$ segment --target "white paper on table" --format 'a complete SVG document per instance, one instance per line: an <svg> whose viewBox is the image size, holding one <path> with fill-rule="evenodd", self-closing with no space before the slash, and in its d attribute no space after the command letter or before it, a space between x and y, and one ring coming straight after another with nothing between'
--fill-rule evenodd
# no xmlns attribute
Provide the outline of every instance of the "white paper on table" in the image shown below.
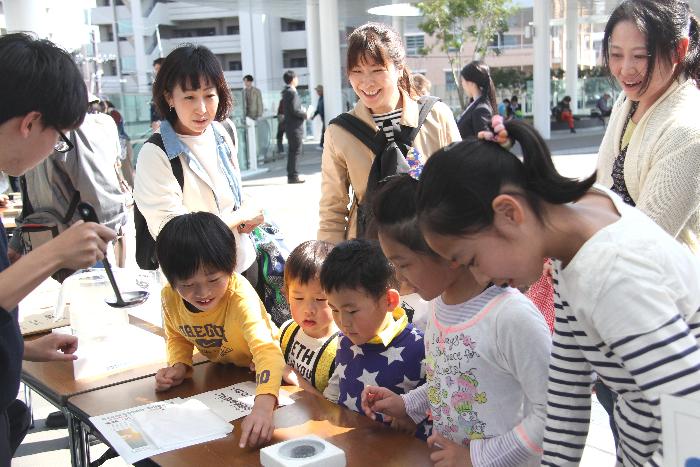
<svg viewBox="0 0 700 467"><path fill-rule="evenodd" d="M93 338L80 338L78 349L76 353L78 359L73 361L74 376L75 380L109 374L148 364L161 362L167 367L165 350L166 346L163 338L159 336L132 325L123 325L111 329L109 335Z"/></svg>
<svg viewBox="0 0 700 467"><path fill-rule="evenodd" d="M253 381L248 381L219 389L210 391L193 396L187 399L195 399L201 402L208 407L221 418L228 421L232 421L250 414L252 410L255 396L256 385ZM289 405L294 403L287 391L280 389L278 400L279 406Z"/></svg>
<svg viewBox="0 0 700 467"><path fill-rule="evenodd" d="M160 411L166 406L181 400L177 398L145 405L90 418L91 423L126 462L130 464L164 451L160 450L147 438L133 418L136 413L143 412L152 413Z"/></svg>
<svg viewBox="0 0 700 467"><path fill-rule="evenodd" d="M213 436L225 435L233 431L233 426L217 415L201 402L195 399L190 399L182 402L164 406L162 411L144 411L134 414L133 418L146 436L156 447L173 449L174 446L180 447L184 445L197 444L198 440L209 439Z"/></svg>
<svg viewBox="0 0 700 467"><path fill-rule="evenodd" d="M136 419L141 418L161 417L172 405L183 403L182 398L175 398L166 401L156 402L128 409L90 418L92 424L104 437L107 441L126 462L130 464L155 455L193 445L222 438L234 428L228 423L229 428L227 432L208 433L205 437L200 433L194 438L171 444L165 447L158 446ZM186 429L188 422L178 421L174 428Z"/></svg>
<svg viewBox="0 0 700 467"><path fill-rule="evenodd" d="M700 433L700 401L667 395L661 395L661 404L662 438L663 443L664 465L670 467L677 467L700 464L700 446L698 442L698 433Z"/></svg>
<svg viewBox="0 0 700 467"><path fill-rule="evenodd" d="M65 326L69 324L69 317L67 313L61 317L56 317L56 306L61 285L52 278L48 278L21 300L18 307L19 311L19 322L22 335L28 335L47 331L57 327Z"/></svg>

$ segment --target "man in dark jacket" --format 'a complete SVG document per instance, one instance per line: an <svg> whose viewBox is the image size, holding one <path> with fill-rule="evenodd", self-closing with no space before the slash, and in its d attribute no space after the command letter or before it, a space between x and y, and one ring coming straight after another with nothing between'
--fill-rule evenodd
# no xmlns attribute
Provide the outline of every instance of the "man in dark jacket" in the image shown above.
<svg viewBox="0 0 700 467"><path fill-rule="evenodd" d="M304 183L304 180L299 178L296 166L298 157L301 155L304 130L304 123L306 119L306 113L302 110L299 96L296 89L298 82L298 78L296 74L293 70L289 70L284 73L283 78L286 85L282 93L285 130L288 142L288 160L287 165L288 183L292 184L299 183Z"/></svg>
<svg viewBox="0 0 700 467"><path fill-rule="evenodd" d="M322 129L320 143L320 148L322 149L324 144L325 122L324 102L323 91L323 85L316 85L315 89L319 97L316 110L311 119L315 118L316 116L320 116L322 123Z"/></svg>

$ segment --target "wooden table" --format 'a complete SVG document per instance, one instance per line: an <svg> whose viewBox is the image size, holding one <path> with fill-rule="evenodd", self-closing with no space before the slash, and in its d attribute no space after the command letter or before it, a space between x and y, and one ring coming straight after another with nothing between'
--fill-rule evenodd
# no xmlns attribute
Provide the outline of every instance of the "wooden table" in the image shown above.
<svg viewBox="0 0 700 467"><path fill-rule="evenodd" d="M348 466L431 466L427 444L409 435L398 433L364 416L304 391L298 391L291 396L295 403L275 410L275 431L271 444L309 434L315 434L327 440L345 451ZM253 380L253 374L247 370L228 365L206 363L195 367L192 379L188 379L179 386L165 392L157 393L152 380L142 379L72 397L68 401L67 409L80 420L85 431L94 429L89 421L89 416L96 416L153 402L179 397L189 397L196 394L228 386L239 382ZM162 466L175 467L210 465L260 466L259 450L249 448L241 449L237 446L240 438L242 418L234 422L234 430L224 438L157 455L151 459Z"/></svg>
<svg viewBox="0 0 700 467"><path fill-rule="evenodd" d="M31 390L36 392L66 414L68 422L69 438L72 466L79 467L86 465L81 461L87 457L87 441L79 423L66 408L68 398L76 395L141 379L146 379L153 385L152 376L162 367L167 366L167 362L151 362L147 364L99 377L77 380L74 377L72 361L65 361L37 362L23 361L21 379ZM130 316L130 323L140 328L164 337L162 329L138 318ZM195 365L207 361L200 354L196 354L194 359ZM30 340L40 336L31 336L26 339Z"/></svg>

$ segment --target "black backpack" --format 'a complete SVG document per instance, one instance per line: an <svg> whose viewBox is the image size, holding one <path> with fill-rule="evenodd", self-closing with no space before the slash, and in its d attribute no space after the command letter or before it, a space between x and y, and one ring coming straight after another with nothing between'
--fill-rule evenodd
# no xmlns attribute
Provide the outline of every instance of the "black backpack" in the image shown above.
<svg viewBox="0 0 700 467"><path fill-rule="evenodd" d="M394 125L394 141L388 143L384 132L381 128L376 132L363 121L349 113L343 113L330 121L329 125L335 124L345 129L371 150L375 155L369 174L365 194L361 202L354 195L357 206L357 238L364 238L377 239L377 229L373 222L372 205L372 199L379 186L379 182L391 175L408 172L410 168L405 158L428 115L435 103L441 100L437 97L431 96L422 96L418 101L420 108L417 128Z"/></svg>
<svg viewBox="0 0 700 467"><path fill-rule="evenodd" d="M148 229L147 223L145 218L138 208L137 203L134 203L134 219L136 235L136 260L139 267L145 270L157 270L159 265L156 257L155 244L155 240L151 235ZM184 184L183 166L179 157L175 157L169 160L173 174L178 182L182 191ZM164 144L160 133L153 133L146 142L155 145L165 152ZM235 132L226 119L222 124L236 146L237 141Z"/></svg>

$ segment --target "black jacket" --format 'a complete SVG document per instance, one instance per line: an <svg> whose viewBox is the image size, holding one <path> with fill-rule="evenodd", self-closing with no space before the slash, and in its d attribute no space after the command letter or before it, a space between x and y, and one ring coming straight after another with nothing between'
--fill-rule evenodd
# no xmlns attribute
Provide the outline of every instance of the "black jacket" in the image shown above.
<svg viewBox="0 0 700 467"><path fill-rule="evenodd" d="M282 92L283 110L285 126L286 131L302 131L303 124L306 118L306 114L301 109L301 102L298 94L295 88L287 85Z"/></svg>
<svg viewBox="0 0 700 467"><path fill-rule="evenodd" d="M470 137L476 137L479 131L492 131L490 126L493 113L491 106L485 96L480 96L473 104L464 111L457 121L457 125L462 139Z"/></svg>

